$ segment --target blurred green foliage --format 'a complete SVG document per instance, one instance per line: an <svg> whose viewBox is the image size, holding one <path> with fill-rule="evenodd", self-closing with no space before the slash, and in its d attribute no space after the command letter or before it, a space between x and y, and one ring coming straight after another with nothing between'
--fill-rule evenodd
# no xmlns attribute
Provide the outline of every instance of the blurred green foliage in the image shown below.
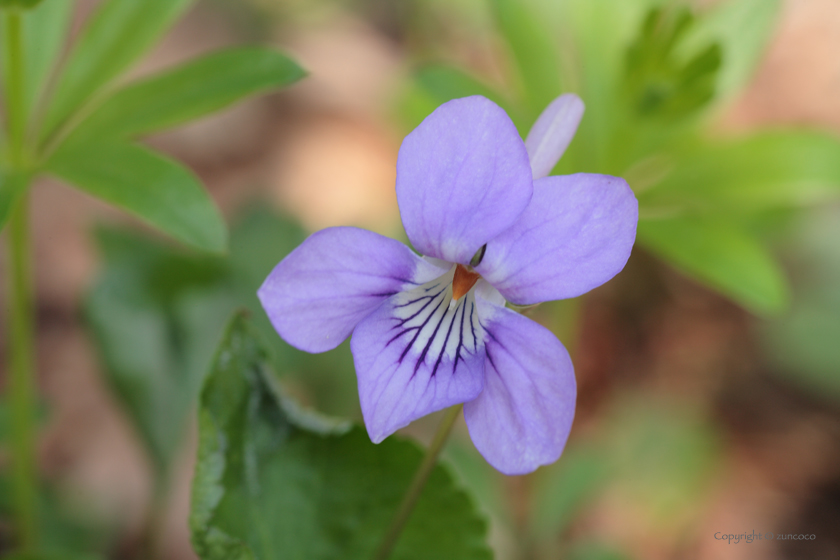
<svg viewBox="0 0 840 560"><path fill-rule="evenodd" d="M618 497L623 503L632 504L634 513L639 516L634 523L669 534L685 533L700 512L722 462L722 442L718 429L689 403L681 403L665 398L653 398L623 394L617 397L603 416L599 425L586 436L569 443L560 461L539 471L536 475L529 524L532 539L543 549L553 550L558 537L567 534L573 522L585 514L586 508L607 494Z"/></svg>
<svg viewBox="0 0 840 560"><path fill-rule="evenodd" d="M367 559L373 556L422 457L422 451L411 442L391 438L378 445L372 444L363 429L332 421L303 410L285 396L279 388L256 336L241 313L231 321L200 397L198 463L193 484L193 504L190 522L195 549L203 560L306 558ZM440 464L434 471L391 557L404 560L434 558L489 559L493 556L485 543L486 523L474 513L469 497L454 486L450 474Z"/></svg>
<svg viewBox="0 0 840 560"><path fill-rule="evenodd" d="M7 85L20 78L23 95L20 119L24 124L22 154L11 154L7 145L0 158L0 229L4 225L15 202L23 195L32 179L42 172L56 175L88 194L115 205L186 244L212 252L223 252L227 247L227 232L223 219L196 177L177 163L131 142L135 137L178 125L217 111L249 95L289 85L305 75L293 61L273 49L255 47L226 49L181 65L154 76L124 83L126 72L192 4L194 0L109 0L100 4L84 26L66 57L61 56L74 4L71 0L49 0L24 15L21 34L22 76L13 76L9 59L3 62L3 80Z"/></svg>
<svg viewBox="0 0 840 560"><path fill-rule="evenodd" d="M276 264L307 237L297 223L256 208L246 213L232 233L229 257L195 254L143 235L122 230L100 229L97 236L105 266L87 299L86 314L100 350L108 377L142 437L160 474L164 474L181 444L187 420L228 316L237 308L249 309L274 369L287 376L296 374L317 407L338 414L356 416L358 408L352 362L346 343L340 350L315 356L295 350L277 336L256 296L256 291Z"/></svg>
<svg viewBox="0 0 840 560"><path fill-rule="evenodd" d="M556 168L555 173L592 172L625 176L640 201L639 244L674 266L760 315L778 314L788 305L789 291L785 276L754 223L761 213L782 208L794 209L840 196L840 140L834 135L797 129L760 132L729 137L717 133L715 125L730 100L746 84L774 28L779 2L775 0L732 0L695 14L686 2L655 0L569 0L565 2L486 0L508 54L504 92L448 61L421 64L398 106L405 125L412 128L441 103L457 97L479 94L495 100L507 110L523 135L549 101L563 92L577 92L588 106L575 139Z"/></svg>
<svg viewBox="0 0 840 560"><path fill-rule="evenodd" d="M56 485L43 485L41 489L39 509L42 513L39 518L39 534L43 536L38 550L18 553L6 551L3 531L4 527L0 526L0 556L4 560L98 560L105 557L105 551L113 545L114 529L107 520L96 518L78 504L71 504ZM12 511L10 482L0 471L0 519L11 517Z"/></svg>
<svg viewBox="0 0 840 560"><path fill-rule="evenodd" d="M686 61L679 61L674 49L695 23L695 18L687 7L674 5L670 10L660 7L651 10L645 20L640 34L628 48L623 83L630 110L645 118L680 119L700 109L714 97L716 77L721 65L721 48L717 43L713 43Z"/></svg>
<svg viewBox="0 0 840 560"><path fill-rule="evenodd" d="M605 545L599 543L587 542L574 546L568 556L568 560L631 560L631 557L619 551Z"/></svg>
<svg viewBox="0 0 840 560"><path fill-rule="evenodd" d="M0 1L0 41L2 52L3 111L6 123L0 143L0 231L17 208L21 208L8 242L16 258L7 260L15 305L11 309L9 354L13 380L7 393L16 413L11 427L17 492L15 545L27 551L44 551L52 530L44 527L45 538L37 536L38 518L32 404L34 378L31 316L34 306L29 305L29 258L27 190L41 173L58 176L85 193L116 206L187 245L220 255L228 249L228 229L219 211L195 175L176 162L134 142L137 136L178 125L224 108L248 96L288 85L303 77L302 68L281 53L269 48L236 48L218 52L138 81L127 77L133 66L194 2L190 0L107 0L99 2L68 48L67 42L76 3L71 0L46 0L38 5L30 0ZM118 383L161 471L180 433L179 427L192 402L201 378L191 361L199 351L209 354L214 344L193 347L189 333L185 335L187 351L164 352L170 341L155 334L154 313L131 315L130 303L121 309L135 321L110 323L124 338L109 337L114 368L123 374ZM131 353L133 337L140 336L151 354ZM205 324L190 324L185 333L201 327L213 330Z"/></svg>
<svg viewBox="0 0 840 560"><path fill-rule="evenodd" d="M352 360L346 343L335 351L311 357L280 341L257 300L256 291L271 269L307 236L294 221L258 209L246 213L231 232L228 255L198 254L139 233L103 228L95 234L104 263L84 306L106 373L155 465L158 484L165 484L202 384L199 465L194 485L193 540L202 558L355 557L374 549L422 453L415 444L392 438L375 447L361 430L301 412L284 390L333 415L359 417ZM412 128L443 101L477 93L506 108L523 135L548 102L564 91L578 92L588 106L579 134L554 172L600 172L626 176L641 202L639 243L667 262L759 314L778 314L790 300L787 280L769 249L762 223L765 217L836 199L840 182L840 142L832 134L806 130L774 130L727 136L715 129L723 111L748 81L774 28L780 0L731 0L702 11L664 0L478 0L454 13L484 9L507 56L502 88L448 60L418 66L399 106L404 124ZM0 160L0 227L35 173L50 172L123 209L187 245L219 253L228 246L225 224L197 179L182 166L135 143L135 138L198 118L252 94L291 84L304 75L293 61L270 49L247 47L217 52L142 80L123 83L128 70L190 4L189 0L106 0L85 27L63 66L59 65L74 3L70 0L47 0L24 17L26 107L31 166L13 170L5 153ZM525 506L514 502L505 481L467 442L454 441L445 454L461 484L476 497L479 507L523 541L523 548L575 560L625 560L629 555L574 532L573 524L607 493L632 503L643 524L680 532L700 508L721 458L716 426L682 406L642 399L620 399L586 439L573 438L560 461L534 474ZM776 373L826 398L839 396L840 270L838 215L834 209L803 225L789 248L795 291L790 311L761 330ZM484 522L445 469L438 467L394 557L489 558ZM72 521L57 495L44 491L44 554L9 556L20 559L86 559L72 552L102 552L108 538ZM225 334L222 326L235 309L250 309L250 325L239 316ZM0 518L8 513L4 480L0 477ZM223 343L214 363L211 354L221 338ZM5 429L0 405L0 439Z"/></svg>
<svg viewBox="0 0 840 560"><path fill-rule="evenodd" d="M29 9L34 7L38 5L42 0L0 0L0 8L16 8Z"/></svg>
<svg viewBox="0 0 840 560"><path fill-rule="evenodd" d="M781 378L801 388L810 395L829 403L840 403L840 278L840 207L834 203L793 222L788 228L782 245L784 254L795 272L793 277L794 293L793 303L788 313L777 319L760 324L758 330L773 372Z"/></svg>

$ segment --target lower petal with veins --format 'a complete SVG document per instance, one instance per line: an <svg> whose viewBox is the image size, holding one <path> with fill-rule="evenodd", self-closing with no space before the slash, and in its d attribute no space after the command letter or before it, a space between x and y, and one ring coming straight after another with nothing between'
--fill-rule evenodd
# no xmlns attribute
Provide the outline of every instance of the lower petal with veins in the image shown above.
<svg viewBox="0 0 840 560"><path fill-rule="evenodd" d="M452 305L452 278L454 269L436 280L392 297L355 329L351 342L357 374L362 411L370 437L376 443L414 420L438 410L476 398L484 386L484 333L478 321L477 301L472 290Z"/></svg>

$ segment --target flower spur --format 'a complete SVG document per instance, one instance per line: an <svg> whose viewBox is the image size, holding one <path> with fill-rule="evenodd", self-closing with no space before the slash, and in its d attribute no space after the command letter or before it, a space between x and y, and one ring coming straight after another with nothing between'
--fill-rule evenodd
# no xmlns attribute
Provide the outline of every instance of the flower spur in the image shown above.
<svg viewBox="0 0 840 560"><path fill-rule="evenodd" d="M505 307L505 303L525 305L579 296L611 279L624 267L635 239L638 203L623 178L592 174L547 176L571 141L583 112L583 103L569 93L556 99L539 117L524 144L504 110L481 96L453 100L440 106L404 139L398 155L396 189L401 216L408 237L423 258L398 241L355 227L333 227L315 233L277 265L259 291L259 297L277 332L290 344L309 353L332 350L350 335L364 421L371 440L377 443L415 419L462 402L472 442L489 463L505 474L524 474L559 458L570 431L575 409L576 386L571 358L561 342L545 327Z"/></svg>

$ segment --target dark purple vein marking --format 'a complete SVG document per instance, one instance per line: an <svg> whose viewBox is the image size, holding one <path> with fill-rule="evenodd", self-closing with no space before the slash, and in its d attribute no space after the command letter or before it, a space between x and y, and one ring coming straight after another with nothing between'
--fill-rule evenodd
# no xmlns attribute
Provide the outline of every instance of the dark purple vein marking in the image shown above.
<svg viewBox="0 0 840 560"><path fill-rule="evenodd" d="M424 320L420 326L416 327L417 331L410 343L406 347L402 353L398 361L398 364L401 364L403 360L409 351L413 346L422 331L422 328L426 326L431 318L432 318L446 298L444 297Z"/></svg>
<svg viewBox="0 0 840 560"><path fill-rule="evenodd" d="M466 304L461 307L461 322L459 332L459 341L456 350L456 355L453 364L452 374L454 375L456 369L458 365L459 361L465 361L460 353L463 346L464 325L464 321L466 314Z"/></svg>
<svg viewBox="0 0 840 560"><path fill-rule="evenodd" d="M439 366L441 362L447 346L452 330L452 328L457 318L458 310L464 308L463 299L456 309L451 322L450 323L443 345L434 366L430 377L434 377ZM454 368L453 371L454 374Z"/></svg>
<svg viewBox="0 0 840 560"><path fill-rule="evenodd" d="M475 303L473 302L471 303L470 318L470 326L473 338L474 347L473 348L473 352L477 352L477 341L478 339L476 335L475 326L473 320L474 319Z"/></svg>
<svg viewBox="0 0 840 560"><path fill-rule="evenodd" d="M412 374L412 378L415 376L421 364L424 363L425 358L431 345L434 341L441 326L449 311L448 305L444 312L434 330L432 334L429 338L424 348L419 357L416 361L414 371Z"/></svg>
<svg viewBox="0 0 840 560"><path fill-rule="evenodd" d="M447 289L445 288L433 296L425 296L414 301L408 303L417 303L423 299L430 298L428 302L421 307L418 311L409 317L404 319L400 319L398 323L393 328L398 328L403 326L407 322L413 319L419 315L427 307L440 295Z"/></svg>

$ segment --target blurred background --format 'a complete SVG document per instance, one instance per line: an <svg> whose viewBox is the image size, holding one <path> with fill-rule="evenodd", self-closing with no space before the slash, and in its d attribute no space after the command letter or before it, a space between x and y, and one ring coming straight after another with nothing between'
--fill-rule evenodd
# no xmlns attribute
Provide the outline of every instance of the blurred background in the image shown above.
<svg viewBox="0 0 840 560"><path fill-rule="evenodd" d="M253 294L269 270L310 232L333 225L355 225L403 239L394 189L396 155L403 136L442 101L481 91L504 105L524 135L543 106L560 92L577 91L587 105L583 125L557 172L605 172L625 176L643 203L640 237L624 273L576 301L546 304L526 313L555 332L573 354L579 388L577 420L561 460L524 478L498 475L474 450L461 420L444 457L490 521L490 541L498 559L704 559L727 560L840 559L840 170L840 2L833 0L667 3L644 0L528 0L202 0L135 70L140 76L227 45L255 42L277 46L297 60L310 75L284 92L252 99L221 114L149 139L150 144L185 163L200 176L232 227L230 255L211 258L177 246L116 211L48 179L37 183L33 196L39 385L42 403L38 456L42 479L44 536L60 548L110 558L134 558L152 533L161 559L195 559L188 540L189 487L196 453L194 398L231 310L248 306L272 350L272 360L287 389L302 402L330 415L361 419L349 347L313 357L292 350L273 333ZM814 541L773 540L728 543L715 534L815 534ZM433 415L404 430L427 442L440 419ZM11 534L0 474L0 554ZM97 2L79 1L73 29L78 30ZM9 462L0 447L0 470Z"/></svg>

